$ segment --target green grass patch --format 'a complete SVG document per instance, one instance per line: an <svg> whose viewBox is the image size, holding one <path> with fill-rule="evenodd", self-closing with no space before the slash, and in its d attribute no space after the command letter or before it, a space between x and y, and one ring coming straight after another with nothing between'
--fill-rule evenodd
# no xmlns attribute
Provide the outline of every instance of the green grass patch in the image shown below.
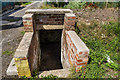
<svg viewBox="0 0 120 80"><path fill-rule="evenodd" d="M25 2L27 3L22 3L22 6L25 6L31 4L33 2Z"/></svg>
<svg viewBox="0 0 120 80"><path fill-rule="evenodd" d="M21 31L21 35L24 35L25 33L25 31Z"/></svg>
<svg viewBox="0 0 120 80"><path fill-rule="evenodd" d="M4 55L5 54L9 55L13 54L13 51L9 51L7 50L2 53Z"/></svg>

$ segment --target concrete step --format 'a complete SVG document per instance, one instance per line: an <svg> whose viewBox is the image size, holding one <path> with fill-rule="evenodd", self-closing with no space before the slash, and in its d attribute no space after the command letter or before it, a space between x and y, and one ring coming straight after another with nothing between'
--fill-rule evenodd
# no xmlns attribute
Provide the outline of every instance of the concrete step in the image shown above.
<svg viewBox="0 0 120 80"><path fill-rule="evenodd" d="M41 71L39 75L39 78L41 78L41 76L45 76L44 77L52 74L53 75L58 77L59 78L68 78L68 77L70 73L69 68L65 69L60 69L47 71Z"/></svg>

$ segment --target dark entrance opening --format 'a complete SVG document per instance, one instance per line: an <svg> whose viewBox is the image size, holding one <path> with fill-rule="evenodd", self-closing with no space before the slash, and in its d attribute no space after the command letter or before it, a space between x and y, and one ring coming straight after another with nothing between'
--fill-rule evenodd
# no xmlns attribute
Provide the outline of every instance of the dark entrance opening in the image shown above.
<svg viewBox="0 0 120 80"><path fill-rule="evenodd" d="M41 52L40 67L40 71L45 71L49 70L62 69L61 58L61 40L62 30L41 30L39 31L40 43Z"/></svg>

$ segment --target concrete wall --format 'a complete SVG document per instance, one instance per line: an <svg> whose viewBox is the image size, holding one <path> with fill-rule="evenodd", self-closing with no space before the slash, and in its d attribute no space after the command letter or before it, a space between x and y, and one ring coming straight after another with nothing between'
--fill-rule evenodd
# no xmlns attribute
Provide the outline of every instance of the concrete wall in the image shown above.
<svg viewBox="0 0 120 80"><path fill-rule="evenodd" d="M39 70L40 59L41 57L40 58L41 54L40 46L38 33L34 33L32 38L31 42L28 53L28 59L31 72L35 72L33 71ZM33 74L34 73L32 73L32 74Z"/></svg>
<svg viewBox="0 0 120 80"><path fill-rule="evenodd" d="M84 43L79 37L74 30L75 30L75 18L76 18L74 14L72 13L66 13L65 15L64 24L64 28L62 36L62 43L61 47L62 46L61 54L62 58L61 56L61 61L63 65L63 68L71 68L69 67L74 66L76 69L76 71L79 71L79 68L82 67L83 67L87 64L88 60L89 49L87 47Z"/></svg>
<svg viewBox="0 0 120 80"><path fill-rule="evenodd" d="M79 37L76 33L75 31L66 31L66 44L65 44L66 46L66 50L67 58L70 64L76 67L76 71L79 71L79 68L82 67L83 67L87 64L88 60L89 50L85 44L84 43Z"/></svg>
<svg viewBox="0 0 120 80"><path fill-rule="evenodd" d="M64 17L65 13L72 13L72 10L68 9L31 9L27 10L25 15L23 17L24 30L27 32L30 32L35 31L39 29L39 30L42 28L39 28L44 26L42 25L64 25Z"/></svg>

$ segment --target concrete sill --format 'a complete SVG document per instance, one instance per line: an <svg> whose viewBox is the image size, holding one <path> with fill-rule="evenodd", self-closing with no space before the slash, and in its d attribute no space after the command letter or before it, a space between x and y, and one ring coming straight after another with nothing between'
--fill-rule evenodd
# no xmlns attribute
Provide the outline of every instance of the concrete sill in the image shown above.
<svg viewBox="0 0 120 80"><path fill-rule="evenodd" d="M63 29L64 25L37 25L37 30L52 30L59 29Z"/></svg>

